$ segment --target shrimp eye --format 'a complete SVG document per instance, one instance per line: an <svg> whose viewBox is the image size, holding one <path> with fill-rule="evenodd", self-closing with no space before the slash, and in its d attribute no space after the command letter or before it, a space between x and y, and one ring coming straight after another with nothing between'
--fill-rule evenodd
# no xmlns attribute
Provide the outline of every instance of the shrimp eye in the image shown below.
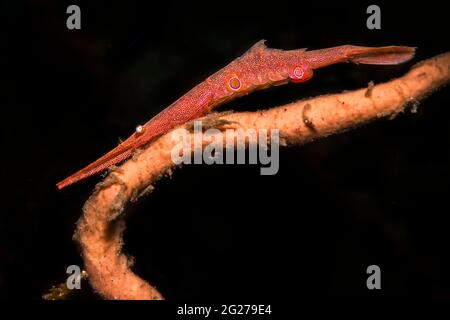
<svg viewBox="0 0 450 320"><path fill-rule="evenodd" d="M295 67L290 77L292 81L292 82L297 83L303 82L309 80L313 75L313 71L307 68L303 68L299 66L296 67Z"/></svg>
<svg viewBox="0 0 450 320"><path fill-rule="evenodd" d="M142 133L144 128L143 127L142 125L138 125L136 128L135 132L137 133L135 134L140 134Z"/></svg>
<svg viewBox="0 0 450 320"><path fill-rule="evenodd" d="M236 77L234 77L229 80L229 86L231 90L236 91L240 89L241 87L241 81Z"/></svg>

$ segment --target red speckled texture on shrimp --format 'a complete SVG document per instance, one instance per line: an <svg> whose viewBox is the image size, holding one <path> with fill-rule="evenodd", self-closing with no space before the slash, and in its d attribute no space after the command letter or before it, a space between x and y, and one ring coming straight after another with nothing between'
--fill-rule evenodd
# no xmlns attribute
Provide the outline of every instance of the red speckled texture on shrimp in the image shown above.
<svg viewBox="0 0 450 320"><path fill-rule="evenodd" d="M131 156L134 150L147 144L157 137L180 125L206 114L218 106L233 99L270 86L283 84L292 81L297 83L309 80L313 75L314 69L341 62L348 61L371 64L397 64L411 59L414 54L414 48L393 46L374 48L352 46L348 45L325 49L309 51L302 49L284 51L279 49L267 48L263 39L249 49L246 53L223 68L192 89L145 124L139 127L139 130L118 146L96 161L57 184L57 188L61 189L80 180L104 170L110 166L122 161Z"/></svg>

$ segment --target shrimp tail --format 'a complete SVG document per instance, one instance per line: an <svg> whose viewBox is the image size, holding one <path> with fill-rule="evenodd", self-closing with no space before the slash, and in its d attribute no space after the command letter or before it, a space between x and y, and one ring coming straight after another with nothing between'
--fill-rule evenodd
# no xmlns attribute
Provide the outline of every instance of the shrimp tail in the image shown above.
<svg viewBox="0 0 450 320"><path fill-rule="evenodd" d="M331 48L308 51L305 52L305 58L311 68L316 69L343 62L352 62L360 64L383 65L394 65L406 62L414 57L416 48L412 47L400 46L368 47L348 45L339 46Z"/></svg>
<svg viewBox="0 0 450 320"><path fill-rule="evenodd" d="M361 47L354 47L349 49L348 56L350 61L355 63L377 65L393 65L403 63L413 58L415 53L415 47L397 46L386 46L384 47L373 48Z"/></svg>

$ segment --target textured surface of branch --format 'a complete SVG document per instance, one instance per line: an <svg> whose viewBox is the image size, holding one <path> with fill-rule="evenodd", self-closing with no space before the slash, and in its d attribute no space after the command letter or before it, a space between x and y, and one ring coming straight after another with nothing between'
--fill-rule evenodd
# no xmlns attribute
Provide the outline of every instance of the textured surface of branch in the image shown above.
<svg viewBox="0 0 450 320"><path fill-rule="evenodd" d="M129 259L122 252L122 235L125 228L122 213L127 202L150 190L153 183L174 167L171 157L171 151L178 142L173 140L170 132L155 141L145 150L136 155L119 168L114 169L104 181L98 184L93 194L85 204L75 236L80 243L85 264L92 286L106 299L162 299L161 294L152 286L131 271ZM210 116L203 119L235 129L279 129L285 142L289 144L298 144L346 130L381 117L392 117L401 112L410 104L414 104L450 80L450 52L425 61L415 66L404 76L385 83L354 91L317 97L292 103L287 105L260 112L228 113ZM211 136L204 143L211 141Z"/></svg>

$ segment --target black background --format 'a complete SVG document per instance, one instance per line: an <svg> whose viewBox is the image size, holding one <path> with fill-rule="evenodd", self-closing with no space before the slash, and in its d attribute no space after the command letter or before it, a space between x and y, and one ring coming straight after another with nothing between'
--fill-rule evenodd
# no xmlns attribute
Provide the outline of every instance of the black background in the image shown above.
<svg viewBox="0 0 450 320"><path fill-rule="evenodd" d="M448 41L447 10L429 1L422 3L381 4L382 30L367 30L366 25L368 3L283 1L246 3L232 0L200 3L165 1L158 3L151 1L6 1L2 2L1 99L1 162L2 202L0 212L0 299L39 300L51 285L64 281L66 266L82 263L78 248L71 238L83 204L101 177L97 176L59 192L54 184L94 160L117 144L119 137L126 138L138 123L143 123L203 79L243 53L258 40L267 38L269 47L288 49L305 47L315 49L345 44L366 45L407 45L419 47L415 60L402 65L385 67L342 64L319 70L311 81L300 85L288 85L259 92L224 106L221 110L254 110L271 107L306 97L362 87L372 80L378 83L403 74L413 63L449 50ZM449 218L448 204L450 171L449 90L445 87L421 103L417 113L406 112L392 121L378 121L357 129L300 147L280 149L280 172L274 176L259 176L259 166L186 166L158 184L153 193L127 208L126 252L136 258L135 271L160 289L165 298L173 300L270 302L282 298L347 298L370 299L411 297L450 299ZM366 267L372 264L380 265L382 272L382 291L369 291L366 287ZM80 4L82 29L73 32L66 28L66 7L71 4ZM98 299L86 283L75 299Z"/></svg>

